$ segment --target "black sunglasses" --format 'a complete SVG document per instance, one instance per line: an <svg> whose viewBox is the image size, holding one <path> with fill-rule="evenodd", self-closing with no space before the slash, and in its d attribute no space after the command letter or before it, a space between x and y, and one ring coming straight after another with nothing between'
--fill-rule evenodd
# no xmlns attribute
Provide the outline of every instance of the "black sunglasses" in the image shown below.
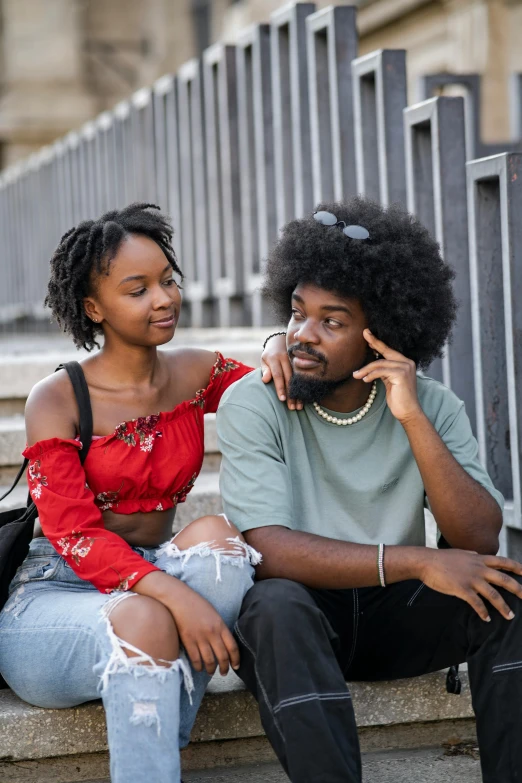
<svg viewBox="0 0 522 783"><path fill-rule="evenodd" d="M346 221L338 220L336 216L330 212L326 211L319 211L314 213L313 218L319 223L326 226L335 226L342 227L342 232L349 238L362 240L369 239L370 235L367 229L358 225L352 225L346 226Z"/></svg>

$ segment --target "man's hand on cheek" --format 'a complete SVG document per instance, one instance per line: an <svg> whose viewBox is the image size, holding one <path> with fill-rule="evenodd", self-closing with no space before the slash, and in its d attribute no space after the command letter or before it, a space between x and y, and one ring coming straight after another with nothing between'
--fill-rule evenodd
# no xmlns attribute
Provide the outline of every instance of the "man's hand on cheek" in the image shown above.
<svg viewBox="0 0 522 783"><path fill-rule="evenodd" d="M365 329L363 335L371 348L383 357L374 361L354 373L355 378L370 384L378 378L383 381L386 391L386 398L388 407L395 418L404 423L417 416L423 414L417 395L416 364L397 351L390 348L382 341L375 338L369 329Z"/></svg>

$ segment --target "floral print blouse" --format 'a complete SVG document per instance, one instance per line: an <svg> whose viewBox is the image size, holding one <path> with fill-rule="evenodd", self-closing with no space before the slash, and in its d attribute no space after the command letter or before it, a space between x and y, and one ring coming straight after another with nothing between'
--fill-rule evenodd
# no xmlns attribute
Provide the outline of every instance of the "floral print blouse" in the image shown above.
<svg viewBox="0 0 522 783"><path fill-rule="evenodd" d="M105 529L101 512L110 509L120 514L169 509L185 501L201 469L204 456L204 413L216 411L222 395L228 387L253 369L218 353L207 387L199 391L193 399L182 402L172 410L120 423L110 435L94 438L83 467L79 461L80 440L56 438L40 441L25 449L24 454L30 461L27 474L30 493L37 507L42 530L58 552L81 578L89 581L102 592L129 589L146 574L157 569L136 553L120 536Z"/></svg>

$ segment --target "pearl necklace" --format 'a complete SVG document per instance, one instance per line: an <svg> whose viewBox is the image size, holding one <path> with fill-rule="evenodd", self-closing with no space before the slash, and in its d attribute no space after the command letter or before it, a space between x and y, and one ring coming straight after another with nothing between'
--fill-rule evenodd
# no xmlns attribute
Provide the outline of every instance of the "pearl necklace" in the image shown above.
<svg viewBox="0 0 522 783"><path fill-rule="evenodd" d="M345 419L338 418L326 412L317 402L313 402L313 405L317 413L325 420L340 426L351 425L361 420L368 412L373 404L377 394L377 382L374 380L370 394L366 403L359 413L353 417Z"/></svg>

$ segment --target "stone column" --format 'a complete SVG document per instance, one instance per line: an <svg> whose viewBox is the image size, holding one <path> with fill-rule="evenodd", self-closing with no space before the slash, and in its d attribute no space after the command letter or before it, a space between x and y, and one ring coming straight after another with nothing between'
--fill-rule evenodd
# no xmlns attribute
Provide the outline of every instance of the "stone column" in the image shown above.
<svg viewBox="0 0 522 783"><path fill-rule="evenodd" d="M81 3L70 0L2 0L4 73L0 103L0 139L5 145L4 162L8 164L19 158L23 158L43 145L81 124L96 113L96 103L83 80L83 50L81 28Z"/></svg>
<svg viewBox="0 0 522 783"><path fill-rule="evenodd" d="M509 114L510 39L509 10L507 0L445 0L447 13L447 35L449 60L447 69L457 72L478 73L482 75L482 95L481 140L486 143L506 141L510 137Z"/></svg>

